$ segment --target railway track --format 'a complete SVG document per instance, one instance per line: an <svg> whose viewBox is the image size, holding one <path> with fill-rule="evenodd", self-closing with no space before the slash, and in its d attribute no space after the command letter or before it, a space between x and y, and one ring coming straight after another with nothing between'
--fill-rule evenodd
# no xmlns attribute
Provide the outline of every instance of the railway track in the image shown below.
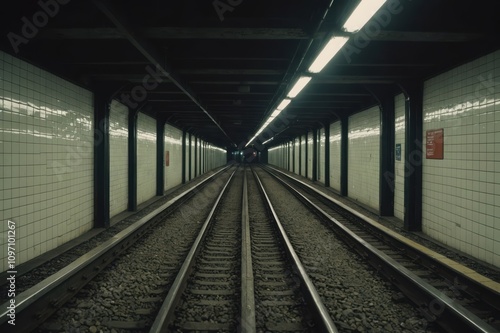
<svg viewBox="0 0 500 333"><path fill-rule="evenodd" d="M391 234L372 226L350 210L340 206L325 195L307 184L274 169L263 168L313 211L346 242L399 289L406 296L413 302L428 321L436 323L448 332L497 332L500 327L499 304L500 298L497 290L490 290L480 285L474 280L443 265L432 257L398 238L394 238Z"/></svg>
<svg viewBox="0 0 500 333"><path fill-rule="evenodd" d="M228 167L201 182L196 186L183 192L117 234L78 258L68 265L34 285L16 295L15 320L15 326L8 323L9 318L7 309L8 303L4 303L0 315L0 332L30 332L36 329L68 301L72 299L83 287L89 283L109 265L119 258L129 248L152 232L159 222L164 221L166 216L172 213L172 208L184 203L208 185L217 187L219 176L223 176ZM165 285L165 280L161 280L168 275L168 264L177 265L179 261L178 256L183 254L180 246L178 251L173 251L164 258L164 262L159 264L166 272L155 279L158 286ZM105 309L114 307L111 296L109 303L101 304ZM91 306L78 303L81 310ZM150 260L154 260L155 255L148 254ZM145 303L152 302L154 298L149 297ZM119 322L125 326L133 323ZM141 309L143 313L152 310ZM140 321L136 321L136 326L140 324ZM149 294L146 289L145 294Z"/></svg>
<svg viewBox="0 0 500 333"><path fill-rule="evenodd" d="M17 299L16 326L8 325L6 313L2 313L1 332L41 332L71 330L61 324L60 320L80 321L82 330L96 332L103 327L110 330L165 332L170 331L184 331L254 332L261 330L280 332L296 331L313 332L337 332L334 325L291 245L257 176L248 184L246 170L236 169L228 178L221 190L206 190L219 194L203 224L198 216L185 228L175 233L153 229L153 220L164 219L162 211L191 192L187 191L153 212L55 274L22 293ZM253 217L250 227L249 209L265 210L262 205L267 205L268 215ZM50 316L64 305L63 311L55 317ZM167 252L162 241L169 237ZM193 229L198 229L200 234L192 236ZM253 191L249 202L248 188ZM98 319L89 315L99 313ZM125 269L128 276L122 276ZM93 288L83 288L86 284ZM133 281L135 287L129 286Z"/></svg>
<svg viewBox="0 0 500 333"><path fill-rule="evenodd" d="M252 239L252 254L256 278L254 287L256 297L257 319L257 327L261 332L268 331L276 332L283 331L313 331L319 329L315 323L319 319L311 317L314 313L310 313L306 307L307 303L304 297L299 292L302 280L297 277L297 273L304 275L307 283L311 284L303 269L302 264L294 267L289 264L286 251L283 245L284 243L291 248L289 240L280 235L286 235L280 223L258 176L254 173L254 180L249 182L252 193L260 192L262 196L252 195L249 202L249 207L252 213L250 228ZM326 324L322 329L336 331L335 327L321 302L315 316L322 315ZM316 291L313 287L311 293L306 292L308 298L319 298ZM270 222L277 221L279 230ZM288 255L296 256L295 251L290 251ZM296 271L302 269L301 273Z"/></svg>
<svg viewBox="0 0 500 333"><path fill-rule="evenodd" d="M248 203L246 170L240 170L233 181L227 195L222 191L217 202L221 207L214 206L167 296L151 330L153 332L183 332L187 331L250 332L261 331L286 332L293 331L316 332L337 332L333 323L296 255L272 207L268 206L276 226L271 225L267 218L262 216L249 225L248 210L254 208L254 202ZM257 177L263 196L268 199L260 181ZM276 243L276 237L281 240ZM259 195L254 192L251 196Z"/></svg>
<svg viewBox="0 0 500 333"><path fill-rule="evenodd" d="M20 294L24 291L32 287L46 278L62 269L72 262L109 239L113 237L145 216L162 206L166 207L161 213L162 218L164 218L181 206L211 182L210 175L205 181L199 179L199 186L193 186L191 190L179 189L171 194L136 212L130 213L130 215L123 220L107 229L102 228L94 229L77 239L67 243L27 262L17 266L16 281L16 293ZM7 296L9 287L7 278L9 275L6 271L0 274L0 304L9 300ZM220 175L227 167L216 172ZM170 200L170 204L163 205Z"/></svg>
<svg viewBox="0 0 500 333"><path fill-rule="evenodd" d="M239 310L239 264L240 216L237 209L220 209L229 207L236 208L241 204L241 186L233 179L234 173L218 197L200 232L175 281L153 326L151 331L200 331L204 330L230 332L236 330ZM164 322L160 327L159 322Z"/></svg>

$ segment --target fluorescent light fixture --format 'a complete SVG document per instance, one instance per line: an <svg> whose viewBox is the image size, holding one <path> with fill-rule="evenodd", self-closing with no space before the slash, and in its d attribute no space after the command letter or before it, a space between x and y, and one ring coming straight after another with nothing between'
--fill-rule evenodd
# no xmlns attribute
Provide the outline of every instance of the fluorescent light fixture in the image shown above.
<svg viewBox="0 0 500 333"><path fill-rule="evenodd" d="M264 131L271 122L280 114L282 110L286 108L291 101L291 99L285 98L276 109L266 120L262 126L257 132L251 140L249 140L245 147L249 146L259 135L262 131Z"/></svg>
<svg viewBox="0 0 500 333"><path fill-rule="evenodd" d="M281 110L275 110L271 115L270 117L277 117L281 112Z"/></svg>
<svg viewBox="0 0 500 333"><path fill-rule="evenodd" d="M279 105L276 109L277 110L281 111L285 109L291 102L291 99L284 99Z"/></svg>
<svg viewBox="0 0 500 333"><path fill-rule="evenodd" d="M250 145L254 140L257 136L259 134L256 134L252 139L248 141L248 143L244 146L246 147Z"/></svg>
<svg viewBox="0 0 500 333"><path fill-rule="evenodd" d="M289 98L295 98L303 89L309 83L312 78L312 77L307 76L303 76L299 78L293 87L290 91L287 96Z"/></svg>
<svg viewBox="0 0 500 333"><path fill-rule="evenodd" d="M273 137L269 139L262 143L263 144L265 144L273 140L274 138Z"/></svg>
<svg viewBox="0 0 500 333"><path fill-rule="evenodd" d="M357 7L356 7L351 15L347 20L343 27L347 32L355 32L361 30L363 27L373 16L381 7L387 0L361 0Z"/></svg>
<svg viewBox="0 0 500 333"><path fill-rule="evenodd" d="M314 73L319 73L338 52L345 44L349 39L349 37L343 36L333 36L323 49L309 68L309 72Z"/></svg>

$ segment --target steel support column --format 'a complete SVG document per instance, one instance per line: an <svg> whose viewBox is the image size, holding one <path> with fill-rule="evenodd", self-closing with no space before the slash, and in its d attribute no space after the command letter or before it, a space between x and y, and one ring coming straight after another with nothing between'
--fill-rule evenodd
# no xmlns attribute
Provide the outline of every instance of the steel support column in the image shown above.
<svg viewBox="0 0 500 333"><path fill-rule="evenodd" d="M194 178L196 178L198 173L198 139L196 136L194 139Z"/></svg>
<svg viewBox="0 0 500 333"><path fill-rule="evenodd" d="M182 137L182 173L181 171L182 177L182 184L185 184L186 182L186 146L187 132L184 128L183 130Z"/></svg>
<svg viewBox="0 0 500 333"><path fill-rule="evenodd" d="M395 162L394 158L395 142L395 112L394 97L391 95L386 95L380 101L381 114L380 121L380 162L379 185L379 212L381 216L394 216L394 178Z"/></svg>
<svg viewBox="0 0 500 333"><path fill-rule="evenodd" d="M106 228L110 226L110 173L109 140L109 128L110 98L96 93L94 96L94 227L99 228Z"/></svg>
<svg viewBox="0 0 500 333"><path fill-rule="evenodd" d="M190 132L189 134L188 153L188 180L189 182L192 178L192 136Z"/></svg>
<svg viewBox="0 0 500 333"><path fill-rule="evenodd" d="M324 153L325 159L324 178L325 187L330 187L330 126L327 121L324 127L325 131L325 149Z"/></svg>
<svg viewBox="0 0 500 333"><path fill-rule="evenodd" d="M164 139L165 131L165 120L158 119L156 120L157 126L157 189L156 194L159 196L163 196L164 192L165 176L165 137Z"/></svg>
<svg viewBox="0 0 500 333"><path fill-rule="evenodd" d="M308 153L309 155L308 148L308 132L306 132L305 139L305 178L309 177L308 176Z"/></svg>
<svg viewBox="0 0 500 333"><path fill-rule="evenodd" d="M299 166L298 171L298 175L300 176L302 172L302 138L303 137L299 136L299 154L298 159L299 157L298 166Z"/></svg>
<svg viewBox="0 0 500 333"><path fill-rule="evenodd" d="M405 109L405 180L404 191L405 195L404 202L405 209L404 220L404 229L411 231L422 231L422 136L423 126L423 84L409 84L403 87L406 96Z"/></svg>
<svg viewBox="0 0 500 333"><path fill-rule="evenodd" d="M343 117L340 119L341 123L341 170L340 175L341 173L341 182L340 186L342 190L340 191L342 196L348 196L348 134L349 130L348 121L348 117Z"/></svg>

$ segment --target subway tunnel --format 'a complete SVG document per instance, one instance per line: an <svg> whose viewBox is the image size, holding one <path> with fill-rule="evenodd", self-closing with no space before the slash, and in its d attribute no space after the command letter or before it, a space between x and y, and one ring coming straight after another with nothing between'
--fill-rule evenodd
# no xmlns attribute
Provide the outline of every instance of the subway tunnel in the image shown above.
<svg viewBox="0 0 500 333"><path fill-rule="evenodd" d="M221 168L269 166L311 184L377 219L389 220L402 235L413 234L498 272L500 263L500 26L496 1L340 0L291 1L231 0L198 1L24 0L3 3L0 25L0 127L2 244L0 272L6 276L11 269L9 231L15 223L15 265L27 264L100 230L108 229L159 200Z"/></svg>

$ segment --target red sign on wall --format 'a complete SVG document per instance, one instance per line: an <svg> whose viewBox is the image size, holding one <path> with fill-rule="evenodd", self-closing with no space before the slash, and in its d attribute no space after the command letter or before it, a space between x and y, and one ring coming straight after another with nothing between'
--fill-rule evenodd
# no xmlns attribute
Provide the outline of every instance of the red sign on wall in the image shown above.
<svg viewBox="0 0 500 333"><path fill-rule="evenodd" d="M444 153L444 129L438 129L434 130L428 130L426 133L426 159L443 159Z"/></svg>
<svg viewBox="0 0 500 333"><path fill-rule="evenodd" d="M169 151L166 151L165 154L165 164L168 168L170 160L169 157Z"/></svg>

